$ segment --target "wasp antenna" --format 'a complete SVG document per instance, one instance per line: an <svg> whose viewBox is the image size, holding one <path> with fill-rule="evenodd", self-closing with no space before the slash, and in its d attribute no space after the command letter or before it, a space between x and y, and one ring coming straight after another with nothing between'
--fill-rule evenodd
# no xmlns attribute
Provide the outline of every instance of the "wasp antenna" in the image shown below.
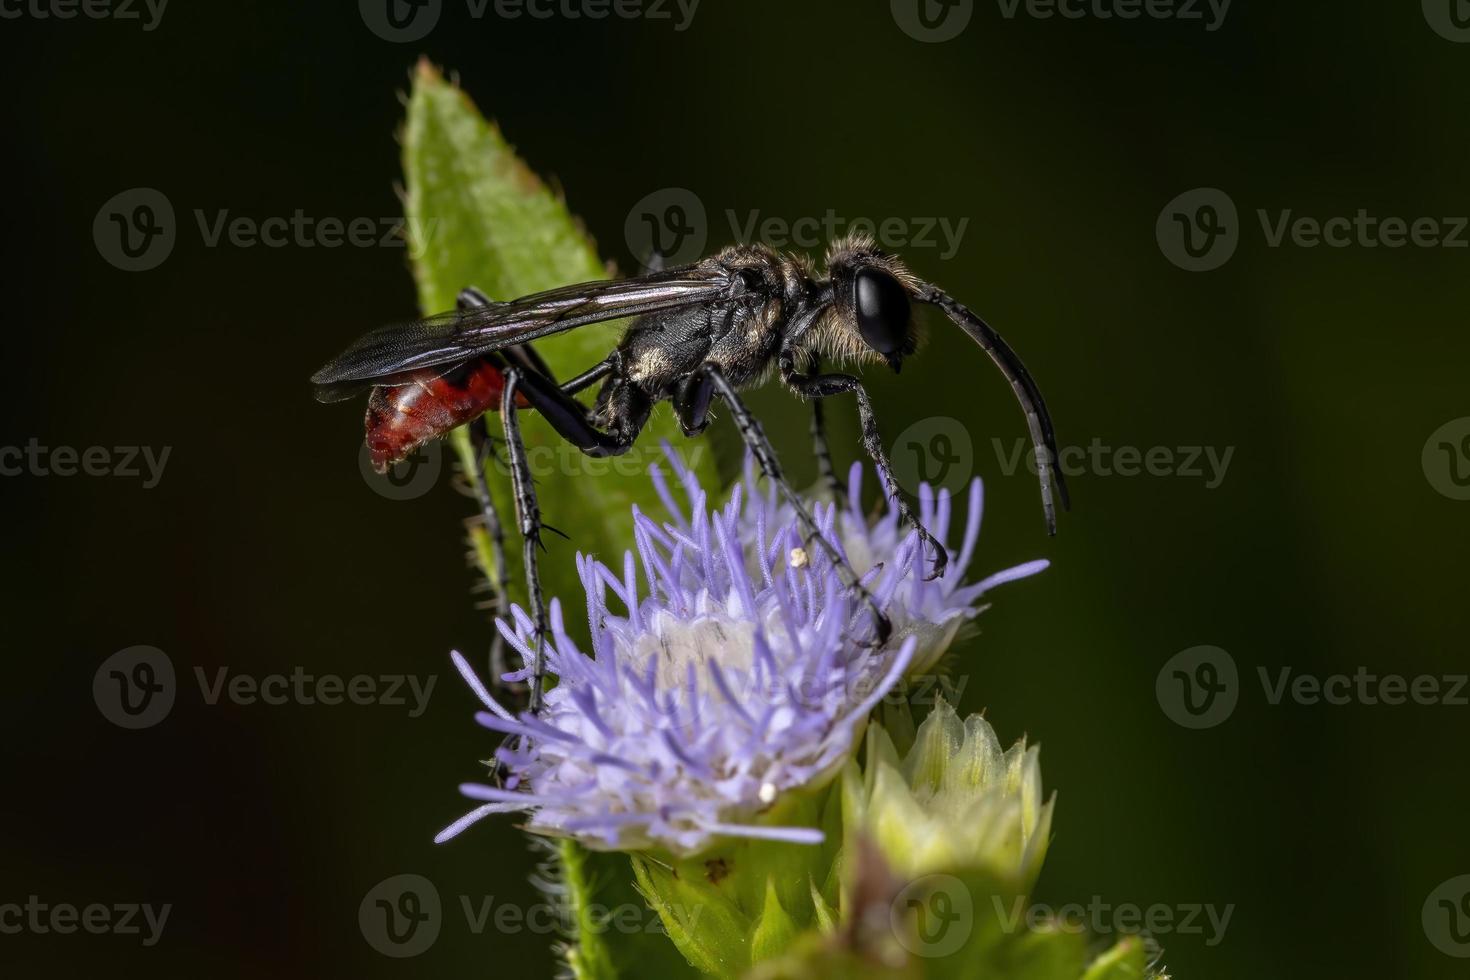
<svg viewBox="0 0 1470 980"><path fill-rule="evenodd" d="M1024 412L1036 455L1043 510L1048 534L1056 534L1056 512L1052 494L1053 483L1064 510L1070 510L1070 497L1064 477L1058 465L1058 452L1053 424L1039 389L1019 357L992 327L972 311L937 287L924 283L916 294L920 301L939 307L955 323L982 347L1009 381Z"/></svg>

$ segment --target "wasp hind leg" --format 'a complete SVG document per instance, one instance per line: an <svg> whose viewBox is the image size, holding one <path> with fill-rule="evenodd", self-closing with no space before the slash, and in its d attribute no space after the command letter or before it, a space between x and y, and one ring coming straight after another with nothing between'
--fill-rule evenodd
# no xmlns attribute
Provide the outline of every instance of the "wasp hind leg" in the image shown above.
<svg viewBox="0 0 1470 980"><path fill-rule="evenodd" d="M475 458L469 474L471 485L480 513L467 519L468 526L478 524L485 532L483 545L471 538L471 561L480 567L483 576L482 583L475 591L488 594L478 606L489 612L492 620L492 634L489 653L490 676L492 683L514 697L517 704L524 700L527 688L524 684L509 682L504 679L509 670L505 649L505 640L494 622L508 612L508 577L504 527L489 487L487 473L493 460L497 459L485 417L481 416L467 427Z"/></svg>
<svg viewBox="0 0 1470 980"><path fill-rule="evenodd" d="M631 420L614 432L601 432L592 423L585 408L564 389L536 371L511 364L504 373L501 413L520 533L523 540L523 561L535 635L530 680L530 712L537 713L543 703L547 622L545 602L539 575L539 553L543 524L518 418L517 397L523 397L560 435L588 456L620 455L630 449L648 412L623 416ZM618 386L623 398L633 398L636 393L627 386ZM578 379L604 371L600 365Z"/></svg>

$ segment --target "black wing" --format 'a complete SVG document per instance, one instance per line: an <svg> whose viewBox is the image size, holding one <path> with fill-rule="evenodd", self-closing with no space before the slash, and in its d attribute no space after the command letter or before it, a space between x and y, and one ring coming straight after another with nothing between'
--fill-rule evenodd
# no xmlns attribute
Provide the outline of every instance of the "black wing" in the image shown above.
<svg viewBox="0 0 1470 980"><path fill-rule="evenodd" d="M713 263L682 267L632 279L576 284L513 300L432 316L421 320L383 327L365 334L311 377L322 400L335 400L359 385L421 368L455 363L496 350L593 323L703 303L733 295L743 287L741 278Z"/></svg>

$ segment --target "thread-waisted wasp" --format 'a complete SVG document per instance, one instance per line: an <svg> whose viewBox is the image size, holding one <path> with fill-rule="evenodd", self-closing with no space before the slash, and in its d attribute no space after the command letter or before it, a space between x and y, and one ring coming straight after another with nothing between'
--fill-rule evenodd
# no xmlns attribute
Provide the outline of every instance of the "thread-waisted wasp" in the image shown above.
<svg viewBox="0 0 1470 980"><path fill-rule="evenodd" d="M890 469L868 393L854 374L821 372L822 361L884 363L896 372L916 346L913 303L935 305L984 349L1008 379L1023 409L1037 457L1042 502L1048 533L1055 533L1054 481L1064 509L1069 504L1051 421L1037 386L1015 353L988 324L941 289L914 276L902 262L860 236L834 243L820 275L805 257L782 254L760 244L732 246L700 262L627 279L572 285L505 302L493 302L473 288L462 291L456 311L369 332L312 376L318 400L332 403L370 388L365 437L375 466L382 471L423 443L463 424L475 423L484 446L483 414L500 411L538 643L530 681L530 710L540 708L544 668L541 640L548 628L536 562L542 524L516 412L530 408L542 414L558 434L589 456L614 456L630 450L657 402L670 401L683 432L693 437L708 425L713 397L721 397L758 465L794 510L805 534L831 557L843 584L868 607L879 644L889 636L890 623L839 550L819 532L809 510L786 480L761 426L738 394L775 373L797 396L814 400L816 451L823 474L835 483L820 416L821 399L850 392L857 401L863 444L886 490L933 555L932 578L943 574L947 554L911 512ZM557 383L530 343L587 324L636 316L609 357L568 381ZM590 409L573 397L598 382L603 384Z"/></svg>

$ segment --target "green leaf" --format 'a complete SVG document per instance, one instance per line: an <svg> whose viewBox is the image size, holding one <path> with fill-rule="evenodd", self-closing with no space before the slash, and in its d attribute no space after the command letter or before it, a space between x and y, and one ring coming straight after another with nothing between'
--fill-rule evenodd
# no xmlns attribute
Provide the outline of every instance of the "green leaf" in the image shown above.
<svg viewBox="0 0 1470 980"><path fill-rule="evenodd" d="M495 126L485 120L466 95L425 61L415 71L402 135L405 209L411 236L409 252L423 313L451 310L462 287L477 286L493 299L508 299L575 282L608 277L591 241L558 197L519 159ZM632 454L613 460L594 460L577 453L534 414L520 416L544 520L568 535L569 542L547 533L540 569L547 597L561 596L570 614L566 623L573 635L587 636L573 551L595 554L620 568L620 553L631 545L631 505L657 512L661 505L645 473L650 462L662 461L659 440L679 435L670 415L656 413ZM592 854L567 841L559 846L561 868L578 931L567 949L568 965L581 980L609 980L648 973L675 978L693 974L658 929L627 931L595 913L644 906L623 854ZM621 324L588 326L536 344L557 377L568 377L601 361L618 341ZM508 470L493 462L487 465L487 481L507 537L507 592L512 602L527 602ZM680 446L703 480L714 486L714 458L705 441ZM489 535L480 527L472 533L472 550L488 580L496 582ZM464 428L449 437L466 473L477 463ZM502 434L497 417L488 426L493 437Z"/></svg>
<svg viewBox="0 0 1470 980"><path fill-rule="evenodd" d="M494 299L508 299L571 283L608 277L591 241L560 198L519 159L495 126L485 120L465 94L425 61L415 71L402 137L406 214L420 305L425 314L452 309L460 289L474 284ZM684 441L670 413L660 408L628 456L598 460L577 453L532 412L521 416L544 521L567 534L570 542L548 533L540 572L548 597L560 595L571 612L582 606L573 555L576 550L595 554L619 568L621 552L631 546L630 508L634 503L657 513L661 507L646 475L648 464L661 460L660 439L674 440L710 486L715 485L715 460L706 440ZM557 377L568 377L600 362L618 341L621 324L590 325L537 343L537 347ZM511 599L524 604L525 595L508 473L493 461L487 468L492 497L506 529ZM468 439L462 428L450 437L463 465L475 465ZM488 541L482 533L475 542L476 555L488 559ZM491 435L500 435L498 420L491 419ZM578 616L567 623L577 632Z"/></svg>

